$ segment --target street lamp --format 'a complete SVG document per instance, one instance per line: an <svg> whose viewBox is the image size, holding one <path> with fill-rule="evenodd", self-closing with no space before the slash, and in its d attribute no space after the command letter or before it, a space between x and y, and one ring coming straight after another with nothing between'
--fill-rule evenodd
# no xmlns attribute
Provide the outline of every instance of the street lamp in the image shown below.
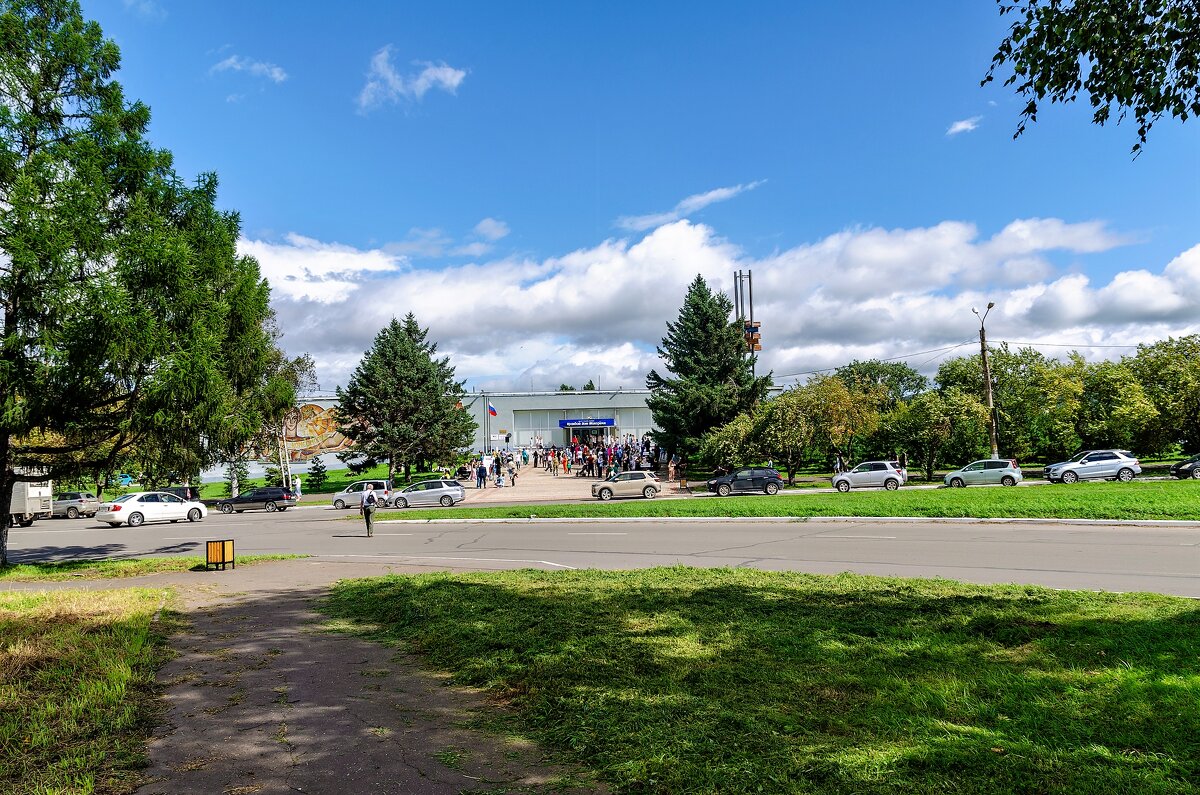
<svg viewBox="0 0 1200 795"><path fill-rule="evenodd" d="M993 394L989 363L986 337L985 320L991 309L995 306L994 302L990 302L981 316L977 308L972 307L972 312L979 318L980 324L979 334L981 347L981 355L988 416L989 433L991 448L991 455L993 459L998 458L998 446L996 422L993 400Z"/></svg>

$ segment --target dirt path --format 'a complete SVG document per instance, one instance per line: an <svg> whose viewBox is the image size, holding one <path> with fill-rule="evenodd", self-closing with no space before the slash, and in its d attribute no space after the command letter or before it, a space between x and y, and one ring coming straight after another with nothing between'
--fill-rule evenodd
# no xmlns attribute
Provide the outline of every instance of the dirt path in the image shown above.
<svg viewBox="0 0 1200 795"><path fill-rule="evenodd" d="M311 603L339 578L405 571L402 566L301 562L256 565L228 572L150 578L154 583L176 587L191 627L173 640L179 656L159 671L169 709L150 746L150 783L138 790L139 795L290 793L331 793L598 792L604 789L566 769L546 763L534 745L462 728L466 721L493 708L480 693L455 687L419 668L414 660L387 647L353 637L321 631ZM118 588L127 582L109 581Z"/></svg>

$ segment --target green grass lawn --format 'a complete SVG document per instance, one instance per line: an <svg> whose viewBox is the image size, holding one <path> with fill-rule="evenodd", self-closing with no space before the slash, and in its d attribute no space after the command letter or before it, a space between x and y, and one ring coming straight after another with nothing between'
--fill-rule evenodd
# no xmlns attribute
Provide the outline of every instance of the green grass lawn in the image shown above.
<svg viewBox="0 0 1200 795"><path fill-rule="evenodd" d="M87 561L85 560L11 565L0 567L0 582L63 581L75 579L95 579L126 578L168 572L178 572L204 569L204 559L198 555L174 557ZM306 555L277 554L237 556L237 565L250 565L263 562L307 557Z"/></svg>
<svg viewBox="0 0 1200 795"><path fill-rule="evenodd" d="M949 582L681 567L627 572L518 572L397 576L340 582L324 607L339 626L421 653L431 667L451 673L455 681L484 688L514 709L510 727L589 765L621 793L1194 793L1200 790L1200 608L1193 600L1142 594L1112 595L1016 586L975 586Z"/></svg>
<svg viewBox="0 0 1200 795"><path fill-rule="evenodd" d="M16 795L48 795L52 793L127 793L136 788L145 759L145 743L160 709L153 692L155 672L169 655L166 643L173 619L168 611L163 621L151 621L170 591L140 589L112 591L0 592L0 792Z"/></svg>
<svg viewBox="0 0 1200 795"><path fill-rule="evenodd" d="M847 494L833 493L732 496L728 498L708 497L679 500L648 500L640 499L572 504L525 504L520 506L384 511L377 514L377 519L498 518L642 517L881 516L1012 518L1070 518L1138 520L1159 519L1200 520L1200 481L1178 481L1092 482L1069 485L951 489L902 489L897 492L875 491L853 491Z"/></svg>

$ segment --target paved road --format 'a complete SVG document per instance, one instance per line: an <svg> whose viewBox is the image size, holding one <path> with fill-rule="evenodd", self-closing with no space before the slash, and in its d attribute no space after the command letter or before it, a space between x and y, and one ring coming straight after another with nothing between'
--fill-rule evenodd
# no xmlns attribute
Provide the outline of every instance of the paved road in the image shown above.
<svg viewBox="0 0 1200 795"><path fill-rule="evenodd" d="M239 554L303 553L346 562L396 562L429 567L495 569L534 567L550 569L595 568L620 569L679 564L699 566L742 566L821 573L853 572L883 575L950 578L981 583L1018 582L1054 587L1159 592L1200 598L1200 526L1106 525L908 520L670 521L378 523L375 538L365 539L361 522L349 512L307 506L280 514L211 515L201 522L114 529L85 520L57 520L11 531L9 552L15 561L202 553L204 539L235 538Z"/></svg>

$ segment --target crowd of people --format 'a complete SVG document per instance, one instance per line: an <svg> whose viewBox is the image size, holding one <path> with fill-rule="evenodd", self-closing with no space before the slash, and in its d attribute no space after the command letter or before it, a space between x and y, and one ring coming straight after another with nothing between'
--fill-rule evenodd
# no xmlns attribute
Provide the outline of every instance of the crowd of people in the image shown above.
<svg viewBox="0 0 1200 795"><path fill-rule="evenodd" d="M603 479L621 472L642 469L655 469L661 453L659 446L653 443L648 434L640 439L632 434L627 434L623 437L604 437L596 435L582 439L576 436L567 445L544 445L539 436L531 446L512 450L499 450L479 453L469 464L459 469L458 476L463 479L474 478L477 489L492 487L512 487L517 485L521 469L526 466L539 467L553 476L573 476Z"/></svg>

